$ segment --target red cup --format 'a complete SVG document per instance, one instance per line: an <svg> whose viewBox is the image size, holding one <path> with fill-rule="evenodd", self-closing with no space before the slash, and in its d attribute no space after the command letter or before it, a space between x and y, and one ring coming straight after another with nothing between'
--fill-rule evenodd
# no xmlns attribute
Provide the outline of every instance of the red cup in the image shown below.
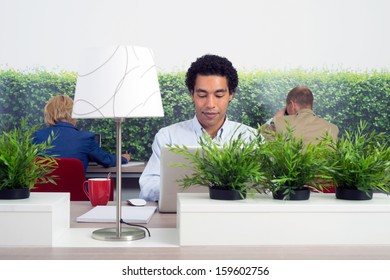
<svg viewBox="0 0 390 280"><path fill-rule="evenodd" d="M105 178L92 178L87 180L86 180L83 185L83 189L86 195L89 199L92 205L92 206L103 205L107 205L108 201L109 201L111 185L111 179ZM88 182L88 190L86 186Z"/></svg>

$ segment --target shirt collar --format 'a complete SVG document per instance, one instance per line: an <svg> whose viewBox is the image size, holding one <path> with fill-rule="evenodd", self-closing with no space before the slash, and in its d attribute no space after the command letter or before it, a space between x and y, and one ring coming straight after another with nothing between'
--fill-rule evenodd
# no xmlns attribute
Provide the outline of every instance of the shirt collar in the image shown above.
<svg viewBox="0 0 390 280"><path fill-rule="evenodd" d="M194 131L198 138L204 133L207 133L205 129L203 128L195 115L193 119L192 120ZM225 132L227 128L228 130L228 124L227 126L228 120L228 118L227 115L223 124L217 133L217 137L214 138L214 140L221 139L224 135L224 130Z"/></svg>
<svg viewBox="0 0 390 280"><path fill-rule="evenodd" d="M303 109L301 109L298 113L297 111L296 115L303 114L313 114L311 115L315 116L315 114L311 109L305 108Z"/></svg>
<svg viewBox="0 0 390 280"><path fill-rule="evenodd" d="M72 128L78 130L73 124L66 122L58 122L53 126L56 127L65 127Z"/></svg>

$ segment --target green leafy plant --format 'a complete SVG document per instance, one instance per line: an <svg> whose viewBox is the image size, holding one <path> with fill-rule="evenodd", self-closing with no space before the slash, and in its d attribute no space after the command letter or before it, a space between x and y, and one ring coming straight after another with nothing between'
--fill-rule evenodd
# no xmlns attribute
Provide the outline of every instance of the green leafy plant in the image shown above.
<svg viewBox="0 0 390 280"><path fill-rule="evenodd" d="M336 187L340 187L348 189L356 189L368 193L373 190L388 192L390 191L390 150L388 136L384 133L377 133L373 131L370 133L366 133L367 126L367 122L361 121L358 127L354 132L348 131L341 137L337 143L331 142L332 151L329 155L329 167L328 172L333 178L334 183Z"/></svg>
<svg viewBox="0 0 390 280"><path fill-rule="evenodd" d="M57 168L57 163L54 158L46 156L46 152L50 147L53 136L49 137L48 143L32 144L33 134L37 127L27 128L26 123L23 119L20 127L11 129L9 132L2 132L0 139L0 190L5 189L14 189L27 188L32 189L35 184L50 182L55 184L55 177L49 174Z"/></svg>
<svg viewBox="0 0 390 280"><path fill-rule="evenodd" d="M201 149L197 150L195 154L191 153L186 146L170 145L170 151L183 155L189 162L188 164L175 164L178 166L192 166L195 172L190 176L186 175L181 181L181 185L185 188L195 185L200 185L223 190L237 190L241 195L246 194L250 195L255 193L257 184L263 179L263 174L256 158L256 141L248 142L240 133L236 139L231 138L228 142L222 143L215 142L207 135L205 134L201 137L199 142Z"/></svg>
<svg viewBox="0 0 390 280"><path fill-rule="evenodd" d="M283 191L284 199L289 199L291 195L297 191L308 187L322 190L322 185L318 183L329 177L325 175L325 171L326 155L328 152L327 144L332 137L324 135L324 138L317 144L312 144L304 145L301 138L296 139L293 134L293 130L291 126L287 126L287 130L282 133L270 132L266 140L263 139L262 134L264 134L264 127L259 127L258 132L258 158L266 179L262 183L263 187L268 191L274 192L279 191Z"/></svg>

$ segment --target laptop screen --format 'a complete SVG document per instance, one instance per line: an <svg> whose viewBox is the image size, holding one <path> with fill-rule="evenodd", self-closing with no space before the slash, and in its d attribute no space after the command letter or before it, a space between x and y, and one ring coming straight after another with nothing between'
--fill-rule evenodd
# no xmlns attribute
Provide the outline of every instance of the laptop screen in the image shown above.
<svg viewBox="0 0 390 280"><path fill-rule="evenodd" d="M101 134L97 133L95 135L95 139L99 146L100 148L101 146Z"/></svg>
<svg viewBox="0 0 390 280"><path fill-rule="evenodd" d="M95 133L95 140L99 146L100 148L101 146L101 134L97 133ZM88 165L91 166L97 166L98 164L96 162L89 160Z"/></svg>
<svg viewBox="0 0 390 280"><path fill-rule="evenodd" d="M177 181L181 179L186 175L193 175L193 168L189 166L190 167L184 167L172 166L172 163L187 163L188 165L188 160L185 159L183 155L177 154L169 151L169 147L162 147L161 151L160 168L160 197L158 203L160 213L177 213L177 192L189 192L202 193L209 192L208 188L204 186L192 186L184 190ZM187 147L193 153L201 147Z"/></svg>

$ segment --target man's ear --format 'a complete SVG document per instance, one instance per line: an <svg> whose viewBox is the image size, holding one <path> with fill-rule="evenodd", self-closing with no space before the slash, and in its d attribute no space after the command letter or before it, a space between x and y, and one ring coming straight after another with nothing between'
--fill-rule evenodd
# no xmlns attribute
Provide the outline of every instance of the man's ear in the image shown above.
<svg viewBox="0 0 390 280"><path fill-rule="evenodd" d="M234 92L233 92L229 94L229 104L231 102L234 96Z"/></svg>
<svg viewBox="0 0 390 280"><path fill-rule="evenodd" d="M291 101L293 109L293 114L295 114L299 112L301 108L300 108L299 104L294 101Z"/></svg>

